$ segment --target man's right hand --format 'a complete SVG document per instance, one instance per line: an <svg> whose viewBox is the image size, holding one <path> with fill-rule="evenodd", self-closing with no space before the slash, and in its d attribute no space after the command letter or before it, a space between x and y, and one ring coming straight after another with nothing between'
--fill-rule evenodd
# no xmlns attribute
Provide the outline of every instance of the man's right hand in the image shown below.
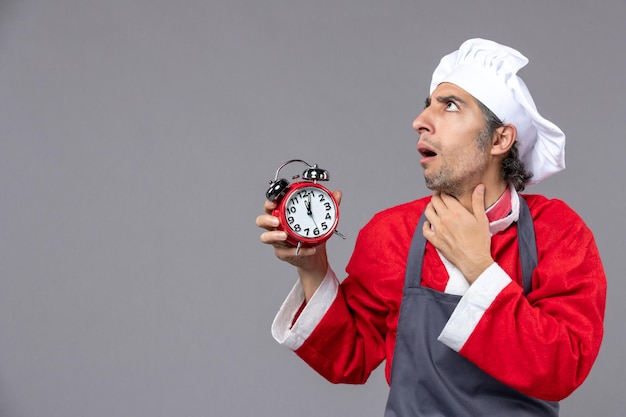
<svg viewBox="0 0 626 417"><path fill-rule="evenodd" d="M256 225L265 230L260 237L261 242L273 246L276 257L296 267L305 293L306 300L308 301L323 280L328 270L328 263L325 243L316 247L301 247L296 256L296 247L286 242L287 238L286 232L277 229L279 225L279 219L271 214L278 204L272 201L265 201L264 209L266 213L257 217L256 221ZM340 191L334 191L333 194L338 203L340 203L342 195Z"/></svg>

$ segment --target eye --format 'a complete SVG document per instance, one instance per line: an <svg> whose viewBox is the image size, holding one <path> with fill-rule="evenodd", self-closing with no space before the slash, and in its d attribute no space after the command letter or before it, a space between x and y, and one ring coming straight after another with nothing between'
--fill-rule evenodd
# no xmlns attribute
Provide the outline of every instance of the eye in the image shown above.
<svg viewBox="0 0 626 417"><path fill-rule="evenodd" d="M448 101L446 104L445 110L448 111L455 112L459 111L459 109L455 102L451 101Z"/></svg>

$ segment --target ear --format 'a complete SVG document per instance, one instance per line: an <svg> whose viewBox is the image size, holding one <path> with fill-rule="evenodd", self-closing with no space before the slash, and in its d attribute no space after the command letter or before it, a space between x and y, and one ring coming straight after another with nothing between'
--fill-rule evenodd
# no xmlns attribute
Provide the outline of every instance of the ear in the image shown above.
<svg viewBox="0 0 626 417"><path fill-rule="evenodd" d="M492 141L491 154L494 156L504 156L508 153L510 149L514 144L516 140L517 132L515 126L510 124L507 124L497 128L494 137Z"/></svg>

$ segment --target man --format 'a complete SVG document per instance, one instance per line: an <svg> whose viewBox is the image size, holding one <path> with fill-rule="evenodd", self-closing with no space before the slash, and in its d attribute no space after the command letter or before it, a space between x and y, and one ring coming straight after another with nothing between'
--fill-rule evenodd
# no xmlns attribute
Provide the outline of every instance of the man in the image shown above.
<svg viewBox="0 0 626 417"><path fill-rule="evenodd" d="M296 256L295 249L285 243L286 233L275 230L279 220L270 215L275 203L265 202L266 214L257 217L257 225L265 229L260 240L273 246L277 257L296 266L300 278L277 315L271 330L277 341L289 347L332 383L363 383L384 359L390 390L385 416L558 416L558 401L572 393L586 378L598 353L603 333L606 281L603 268L591 231L565 203L536 195L519 195L525 185L534 184L564 168L564 133L538 113L527 87L515 73L529 61L515 49L482 39L470 39L442 60L434 72L426 107L412 125L419 135L417 146L427 186L435 192L431 196L385 210L377 215L360 231L344 282L339 283L327 260L325 246L303 249Z"/></svg>

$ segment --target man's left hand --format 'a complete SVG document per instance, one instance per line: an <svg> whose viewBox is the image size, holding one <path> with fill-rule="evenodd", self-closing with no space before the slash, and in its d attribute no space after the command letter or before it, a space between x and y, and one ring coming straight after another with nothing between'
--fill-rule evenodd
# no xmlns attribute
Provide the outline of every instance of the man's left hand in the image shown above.
<svg viewBox="0 0 626 417"><path fill-rule="evenodd" d="M491 242L489 227L489 221L486 216L484 199L485 191L485 186L481 184L474 189L472 196L472 207L473 213L466 209L456 198L444 193L435 193L425 210L426 221L423 228L423 236L448 260L458 268L471 285L486 269L494 263L490 250Z"/></svg>

